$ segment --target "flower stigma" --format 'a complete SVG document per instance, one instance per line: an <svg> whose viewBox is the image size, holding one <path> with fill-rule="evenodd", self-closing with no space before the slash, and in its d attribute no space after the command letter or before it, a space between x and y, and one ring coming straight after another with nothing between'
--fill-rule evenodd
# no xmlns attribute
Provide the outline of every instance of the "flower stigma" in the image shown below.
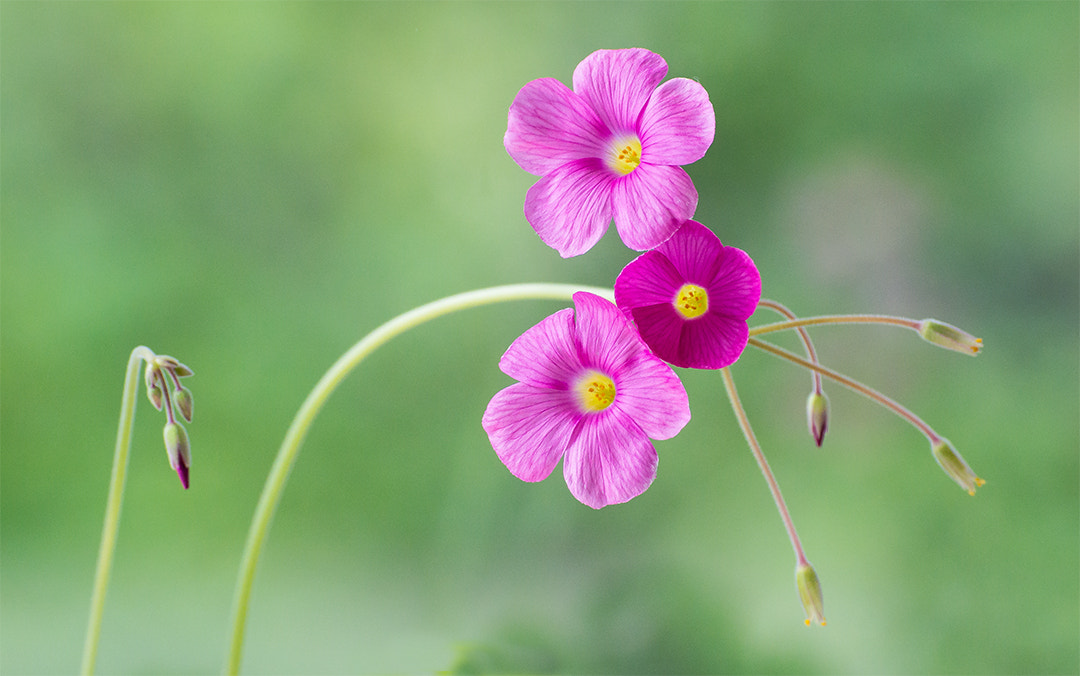
<svg viewBox="0 0 1080 676"><path fill-rule="evenodd" d="M575 388L582 408L587 412L598 412L604 410L613 403L616 395L615 384L611 378L601 373L595 371L591 371L579 380Z"/></svg>
<svg viewBox="0 0 1080 676"><path fill-rule="evenodd" d="M640 165L642 147L639 139L634 134L622 137L617 137L613 140L607 165L616 172L622 175L627 175L636 169Z"/></svg>
<svg viewBox="0 0 1080 676"><path fill-rule="evenodd" d="M686 319L693 319L699 317L707 312L708 308L708 294L705 288L691 284L684 284L679 290L673 303L677 311Z"/></svg>

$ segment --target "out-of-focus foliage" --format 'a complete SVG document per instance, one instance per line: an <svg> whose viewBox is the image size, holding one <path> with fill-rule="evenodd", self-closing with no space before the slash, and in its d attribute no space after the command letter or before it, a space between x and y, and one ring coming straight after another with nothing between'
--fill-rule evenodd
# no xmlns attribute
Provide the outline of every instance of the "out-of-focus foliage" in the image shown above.
<svg viewBox="0 0 1080 676"><path fill-rule="evenodd" d="M575 502L557 474L536 486L514 480L492 453L478 420L490 396L509 382L496 363L510 341L559 305L539 302L492 307L438 320L384 347L340 388L318 420L290 480L255 585L244 669L250 673L462 672L711 673L1076 673L1078 665L1078 5L1071 2L865 3L3 3L0 7L0 309L2 382L0 672L69 673L78 665L127 355L137 343L176 356L193 368L192 489L183 493L163 454L160 417L142 399L99 660L101 673L202 673L219 671L225 656L231 594L246 528L274 453L294 412L323 371L353 342L391 316L452 292L523 280L609 285L632 255L611 234L590 254L566 262L538 241L520 213L529 178L502 150L506 108L523 83L539 76L569 81L575 64L595 48L646 46L707 88L717 112L716 144L690 171L701 195L697 218L757 260L766 293L802 314L876 312L945 319L983 337L987 348L974 360L928 346L912 334L868 327L823 328L815 333L821 359L903 401L950 438L988 484L972 499L943 476L922 437L882 410L835 386L825 447L816 450L804 426L807 374L751 350L732 371L824 587L827 628L804 628L787 539L714 373L683 372L695 418L677 439L660 443L659 479L640 499L596 512Z"/></svg>

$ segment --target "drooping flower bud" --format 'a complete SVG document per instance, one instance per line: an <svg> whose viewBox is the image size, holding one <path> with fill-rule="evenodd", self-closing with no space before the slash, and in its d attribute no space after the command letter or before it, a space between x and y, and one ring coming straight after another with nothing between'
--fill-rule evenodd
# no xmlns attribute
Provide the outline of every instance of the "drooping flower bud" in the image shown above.
<svg viewBox="0 0 1080 676"><path fill-rule="evenodd" d="M163 394L161 389L155 382L147 391L147 395L150 402L158 411L161 411L163 406Z"/></svg>
<svg viewBox="0 0 1080 676"><path fill-rule="evenodd" d="M173 394L174 401L185 421L191 423L193 415L193 396L189 390L183 387L178 387Z"/></svg>
<svg viewBox="0 0 1080 676"><path fill-rule="evenodd" d="M826 624L823 613L823 597L820 582L814 569L809 562L797 564L795 577L798 591L807 616L805 622L807 626L816 623L822 626Z"/></svg>
<svg viewBox="0 0 1080 676"><path fill-rule="evenodd" d="M821 447L828 424L828 400L824 393L819 391L812 392L807 401L807 417L809 430L817 446Z"/></svg>
<svg viewBox="0 0 1080 676"><path fill-rule="evenodd" d="M952 325L933 319L923 319L919 325L919 334L927 341L945 348L973 356L979 353L982 348L982 340Z"/></svg>
<svg viewBox="0 0 1080 676"><path fill-rule="evenodd" d="M193 371L188 367L169 355L157 355L155 361L160 367L171 371L178 377L185 377L193 375Z"/></svg>
<svg viewBox="0 0 1080 676"><path fill-rule="evenodd" d="M985 484L984 480L978 477L948 440L942 438L932 442L932 451L936 461L946 473L953 480L971 495L975 494L976 488Z"/></svg>
<svg viewBox="0 0 1080 676"><path fill-rule="evenodd" d="M164 428L163 434L168 458L171 466L178 474L185 490L189 487L190 448L187 433L183 426L178 423L167 423Z"/></svg>

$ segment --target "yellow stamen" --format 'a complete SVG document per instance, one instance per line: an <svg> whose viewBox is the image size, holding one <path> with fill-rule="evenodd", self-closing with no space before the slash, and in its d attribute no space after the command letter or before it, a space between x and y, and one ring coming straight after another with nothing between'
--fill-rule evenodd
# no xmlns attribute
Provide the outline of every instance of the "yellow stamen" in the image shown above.
<svg viewBox="0 0 1080 676"><path fill-rule="evenodd" d="M616 395L616 389L613 381L610 377L595 371L591 371L578 381L575 387L582 408L586 411L598 412L605 409L613 403Z"/></svg>
<svg viewBox="0 0 1080 676"><path fill-rule="evenodd" d="M708 309L708 293L704 288L691 284L684 284L679 290L673 302L676 309L685 319L694 319L706 313Z"/></svg>
<svg viewBox="0 0 1080 676"><path fill-rule="evenodd" d="M640 165L642 147L639 139L633 135L619 137L613 140L608 159L608 166L619 174L626 175L633 171Z"/></svg>

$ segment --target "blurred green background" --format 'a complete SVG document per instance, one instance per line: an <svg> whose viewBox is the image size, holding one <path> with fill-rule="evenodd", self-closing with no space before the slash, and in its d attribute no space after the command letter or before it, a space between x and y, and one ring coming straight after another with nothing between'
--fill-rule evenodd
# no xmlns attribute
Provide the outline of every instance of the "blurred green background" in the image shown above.
<svg viewBox="0 0 1080 676"><path fill-rule="evenodd" d="M590 254L565 262L538 240L520 213L531 178L502 149L507 107L524 82L548 75L569 83L574 66L596 48L646 46L708 89L717 114L717 139L705 158L689 168L701 195L697 218L757 260L766 294L802 314L873 312L949 320L985 338L986 351L974 361L882 327L825 327L815 333L821 360L898 398L952 440L988 484L972 499L944 477L919 434L888 413L834 385L826 446L814 449L804 426L807 374L750 349L732 372L825 588L827 628L806 629L793 583L793 557L771 499L733 418L718 373L683 372L695 418L678 438L661 443L658 480L637 500L596 512L575 502L557 473L539 485L516 481L496 459L478 422L490 396L511 382L496 366L508 343L561 304L535 301L474 310L427 324L381 349L338 390L315 424L289 483L255 582L244 668L249 673L491 672L908 674L915 673L1076 673L1079 669L1078 344L1078 6L1076 2L858 3L4 3L0 9L2 384L0 670L6 674L70 673L79 664L127 355L138 343L178 357L195 370L192 489L185 493L165 462L160 416L140 397L124 512L97 663L101 673L209 673L224 666L233 586L249 520L274 454L296 409L327 366L370 329L413 306L462 290L527 280L607 285L633 256L611 232Z"/></svg>

